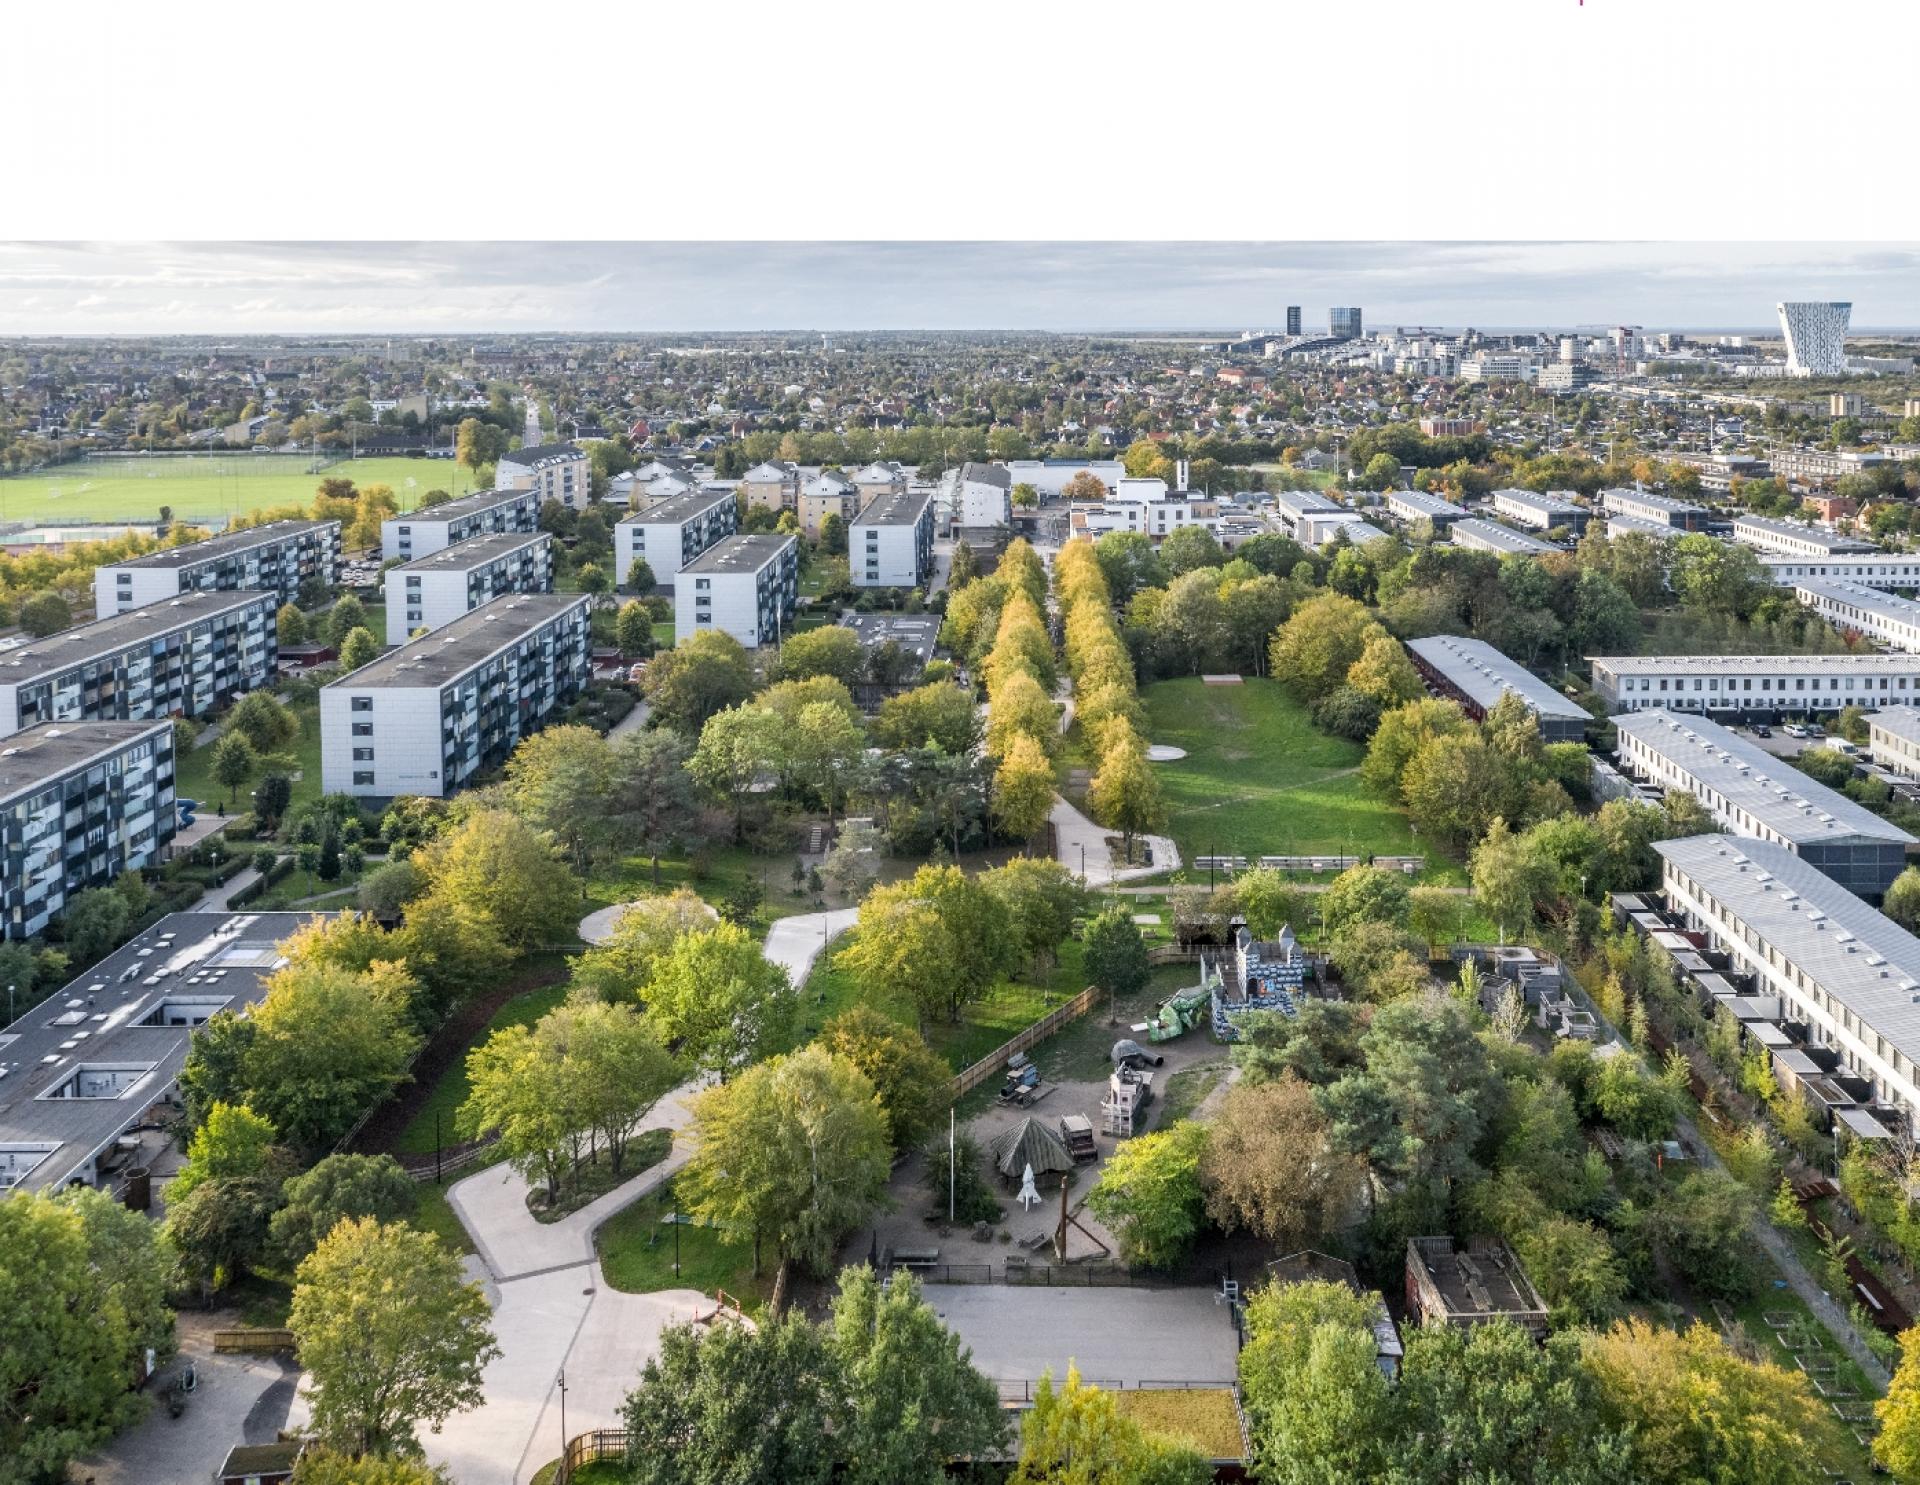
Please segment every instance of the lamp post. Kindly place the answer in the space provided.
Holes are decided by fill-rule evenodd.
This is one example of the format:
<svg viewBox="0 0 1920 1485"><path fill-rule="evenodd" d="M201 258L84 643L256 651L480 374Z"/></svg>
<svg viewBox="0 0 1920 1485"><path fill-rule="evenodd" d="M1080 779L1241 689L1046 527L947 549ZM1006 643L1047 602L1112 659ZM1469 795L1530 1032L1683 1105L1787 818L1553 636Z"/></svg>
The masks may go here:
<svg viewBox="0 0 1920 1485"><path fill-rule="evenodd" d="M562 1435L562 1448L561 1457L564 1465L568 1450L568 1438L566 1424L566 1402L567 1384L563 1368L559 1373L557 1381L560 1397L560 1404Z"/></svg>

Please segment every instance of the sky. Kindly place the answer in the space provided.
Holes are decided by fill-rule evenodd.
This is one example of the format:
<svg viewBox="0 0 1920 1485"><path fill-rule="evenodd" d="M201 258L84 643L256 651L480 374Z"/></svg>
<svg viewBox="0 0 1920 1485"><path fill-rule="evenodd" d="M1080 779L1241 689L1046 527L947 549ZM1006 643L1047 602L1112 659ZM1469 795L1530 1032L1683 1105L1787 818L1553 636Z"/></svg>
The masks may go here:
<svg viewBox="0 0 1920 1485"><path fill-rule="evenodd" d="M1304 306L1307 328L1324 327L1329 305L1360 305L1367 326L1510 327L1633 324L1652 329L1772 329L1778 299L1850 299L1855 331L1920 327L1920 244L1501 242L929 242L646 242L0 243L0 336L295 333L667 332L817 330L1266 330L1282 325L1286 305Z"/></svg>

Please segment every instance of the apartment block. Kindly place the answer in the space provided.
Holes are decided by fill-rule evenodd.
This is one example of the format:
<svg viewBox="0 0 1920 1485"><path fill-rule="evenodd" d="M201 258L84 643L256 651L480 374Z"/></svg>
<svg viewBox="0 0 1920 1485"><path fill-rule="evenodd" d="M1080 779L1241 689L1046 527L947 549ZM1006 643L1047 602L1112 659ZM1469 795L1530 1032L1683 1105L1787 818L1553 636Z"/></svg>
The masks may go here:
<svg viewBox="0 0 1920 1485"><path fill-rule="evenodd" d="M1562 526L1576 536L1581 536L1594 513L1586 507L1576 503L1561 492L1539 492L1511 488L1493 491L1492 502L1496 514L1518 524L1543 531Z"/></svg>
<svg viewBox="0 0 1920 1485"><path fill-rule="evenodd" d="M932 493L902 490L873 499L855 518L849 532L849 564L852 582L857 587L923 589L933 575L934 517Z"/></svg>
<svg viewBox="0 0 1920 1485"><path fill-rule="evenodd" d="M1708 718L1652 709L1616 718L1619 764L1635 777L1662 790L1679 790L1694 797L1723 830L1789 849L1854 894L1876 903L1905 865L1908 850L1920 841L1846 796L1797 771L1762 748Z"/></svg>
<svg viewBox="0 0 1920 1485"><path fill-rule="evenodd" d="M492 489L382 521L382 560L409 562L479 536L511 532L530 533L538 530L539 509L544 498L536 489Z"/></svg>
<svg viewBox="0 0 1920 1485"><path fill-rule="evenodd" d="M1406 647L1415 666L1435 693L1457 700L1472 718L1480 719L1508 693L1518 694L1537 718L1543 740L1583 742L1590 717L1587 711L1495 648L1480 640L1458 636L1433 636L1410 641Z"/></svg>
<svg viewBox="0 0 1920 1485"><path fill-rule="evenodd" d="M1876 548L1873 543L1810 524L1757 515L1741 515L1734 520L1732 530L1734 539L1761 551L1805 558L1828 558L1849 553L1874 552Z"/></svg>
<svg viewBox="0 0 1920 1485"><path fill-rule="evenodd" d="M163 720L42 724L11 735L0 747L0 938L19 940L39 934L77 892L108 883L121 874L157 862L176 829L174 746L172 722Z"/></svg>
<svg viewBox="0 0 1920 1485"><path fill-rule="evenodd" d="M96 617L102 619L193 591L274 591L282 604L294 600L303 579L317 577L330 586L337 581L342 523L335 521L288 520L226 533L182 547L168 548L95 570Z"/></svg>
<svg viewBox="0 0 1920 1485"><path fill-rule="evenodd" d="M237 695L271 682L277 672L276 614L282 596L276 591L191 592L0 651L0 737L43 722L136 721L175 715L197 718L215 710Z"/></svg>
<svg viewBox="0 0 1920 1485"><path fill-rule="evenodd" d="M1453 521L1448 528L1448 539L1454 544L1467 549L1489 552L1502 557L1534 557L1548 555L1560 549L1549 543L1490 521L1474 518Z"/></svg>
<svg viewBox="0 0 1920 1485"><path fill-rule="evenodd" d="M1911 654L1920 652L1920 603L1879 590L1841 581L1808 579L1794 585L1797 599L1843 630L1851 630Z"/></svg>
<svg viewBox="0 0 1920 1485"><path fill-rule="evenodd" d="M677 642L683 643L695 634L712 628L727 632L748 649L778 642L790 627L798 592L798 539L790 535L737 534L725 538L682 568L676 585L674 606Z"/></svg>
<svg viewBox="0 0 1920 1485"><path fill-rule="evenodd" d="M1708 518L1708 510L1697 504L1636 489L1620 487L1602 491L1600 495L1601 508L1609 513L1636 517L1654 524L1683 531L1703 530Z"/></svg>
<svg viewBox="0 0 1920 1485"><path fill-rule="evenodd" d="M387 571L384 584L387 644L400 646L419 633L435 631L498 597L512 593L547 593L553 590L553 540L545 533L503 533L473 538Z"/></svg>
<svg viewBox="0 0 1920 1485"><path fill-rule="evenodd" d="M504 455L496 464L495 477L497 485L504 489L530 489L538 495L541 503L553 499L574 510L583 509L589 501L591 465L588 454L572 443L526 447Z"/></svg>
<svg viewBox="0 0 1920 1485"><path fill-rule="evenodd" d="M1893 707L1869 714L1869 755L1874 763L1910 777L1920 777L1920 710L1902 707Z"/></svg>
<svg viewBox="0 0 1920 1485"><path fill-rule="evenodd" d="M1273 497L1276 514L1291 534L1304 541L1301 524L1310 517L1339 515L1357 518L1353 511L1316 490L1282 491Z"/></svg>
<svg viewBox="0 0 1920 1485"><path fill-rule="evenodd" d="M377 799L405 795L448 796L480 771L501 764L519 741L545 725L585 690L590 674L589 597L576 594L515 594L495 600L333 682L320 691L324 791Z"/></svg>
<svg viewBox="0 0 1920 1485"><path fill-rule="evenodd" d="M1662 708L1735 717L1818 714L1853 705L1867 708L1908 705L1920 700L1920 659L1909 655L1851 654L1763 656L1721 655L1588 657L1595 690L1611 713Z"/></svg>
<svg viewBox="0 0 1920 1485"><path fill-rule="evenodd" d="M1385 505L1388 512L1400 520L1409 524L1422 519L1431 521L1436 531L1444 531L1449 524L1467 518L1468 514L1462 507L1429 492L1396 489L1385 492Z"/></svg>
<svg viewBox="0 0 1920 1485"><path fill-rule="evenodd" d="M811 539L818 540L822 533L823 524L829 515L840 517L843 528L851 521L861 505L860 492L853 482L838 470L830 469L821 472L802 486L798 503L798 515L802 532Z"/></svg>
<svg viewBox="0 0 1920 1485"><path fill-rule="evenodd" d="M1771 580L1778 586L1795 587L1803 580L1846 582L1863 587L1892 590L1920 590L1920 556L1912 553L1868 552L1830 557L1791 556L1774 553L1761 554L1759 561Z"/></svg>
<svg viewBox="0 0 1920 1485"><path fill-rule="evenodd" d="M770 460L748 470L742 481L748 507L752 509L786 510L797 509L801 478L799 468L788 461Z"/></svg>
<svg viewBox="0 0 1920 1485"><path fill-rule="evenodd" d="M638 510L618 522L613 530L617 582L624 586L635 559L645 558L656 582L671 590L682 567L737 529L738 503L731 492L707 490L686 493Z"/></svg>

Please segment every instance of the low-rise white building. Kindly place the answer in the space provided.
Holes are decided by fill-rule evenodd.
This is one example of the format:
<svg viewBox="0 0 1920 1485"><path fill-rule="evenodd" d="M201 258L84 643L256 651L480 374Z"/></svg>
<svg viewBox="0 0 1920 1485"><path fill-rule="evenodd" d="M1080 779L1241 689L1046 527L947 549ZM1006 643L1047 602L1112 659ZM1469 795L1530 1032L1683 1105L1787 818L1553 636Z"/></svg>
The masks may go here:
<svg viewBox="0 0 1920 1485"><path fill-rule="evenodd" d="M696 634L711 629L726 631L748 649L778 643L789 630L797 598L798 539L792 535L736 534L725 538L682 568L676 583L674 607L677 643L683 643Z"/></svg>
<svg viewBox="0 0 1920 1485"><path fill-rule="evenodd" d="M1846 582L1809 579L1795 584L1795 593L1800 602L1843 629L1850 629L1909 653L1920 653L1920 603L1886 592Z"/></svg>
<svg viewBox="0 0 1920 1485"><path fill-rule="evenodd" d="M1468 514L1462 507L1429 492L1396 489L1385 492L1384 500L1387 511L1400 520L1409 524L1424 519L1432 523L1436 531L1443 531L1449 523L1466 519Z"/></svg>
<svg viewBox="0 0 1920 1485"><path fill-rule="evenodd" d="M1612 514L1628 515L1659 525L1683 531L1695 531L1703 528L1708 517L1707 509L1695 503L1631 488L1617 487L1601 491L1600 500L1602 509Z"/></svg>
<svg viewBox="0 0 1920 1485"><path fill-rule="evenodd" d="M320 694L323 789L366 798L451 795L480 770L502 763L520 740L548 723L584 690L590 674L589 597L579 594L515 594L495 600L327 685Z"/></svg>
<svg viewBox="0 0 1920 1485"><path fill-rule="evenodd" d="M1508 488L1493 491L1492 500L1496 514L1520 524L1541 531L1563 526L1576 536L1583 532L1593 512L1567 497L1571 492L1538 492L1522 489Z"/></svg>
<svg viewBox="0 0 1920 1485"><path fill-rule="evenodd" d="M1638 516L1623 514L1613 514L1607 517L1607 534L1609 541L1628 535L1642 535L1657 541L1671 540L1684 533L1667 523L1650 521Z"/></svg>
<svg viewBox="0 0 1920 1485"><path fill-rule="evenodd" d="M1009 526L1011 521L1011 490L1013 482L1009 470L1004 466L968 461L947 477L944 493L955 524L963 529L986 531Z"/></svg>
<svg viewBox="0 0 1920 1485"><path fill-rule="evenodd" d="M912 492L904 489L875 498L855 518L849 531L849 569L854 586L868 588L925 588L933 573L934 524L933 499L930 491Z"/></svg>
<svg viewBox="0 0 1920 1485"><path fill-rule="evenodd" d="M95 569L96 618L102 619L191 591L274 591L283 603L293 601L304 578L317 578L329 586L337 582L342 524L336 520L285 520L224 533L201 542L160 550Z"/></svg>
<svg viewBox="0 0 1920 1485"><path fill-rule="evenodd" d="M1870 552L1876 550L1872 543L1819 526L1758 515L1742 515L1733 520L1733 539L1762 551L1804 558L1828 558L1847 553Z"/></svg>
<svg viewBox="0 0 1920 1485"><path fill-rule="evenodd" d="M616 578L625 587L634 562L644 557L657 583L671 590L682 567L737 529L738 503L731 492L705 490L684 494L635 511L616 524L613 531L616 554Z"/></svg>
<svg viewBox="0 0 1920 1485"><path fill-rule="evenodd" d="M1031 484L1045 500L1062 498L1067 485L1080 474L1087 473L1100 480L1111 494L1125 476L1124 464L1117 460L1055 459L1006 460L1006 467L1013 484Z"/></svg>
<svg viewBox="0 0 1920 1485"><path fill-rule="evenodd" d="M1486 520L1468 518L1452 522L1448 529L1448 537L1453 544L1467 549L1489 552L1502 557L1526 556L1533 557L1548 555L1561 549L1536 538Z"/></svg>
<svg viewBox="0 0 1920 1485"><path fill-rule="evenodd" d="M478 536L508 532L537 532L542 495L536 490L491 489L382 521L382 560L408 562Z"/></svg>
<svg viewBox="0 0 1920 1485"><path fill-rule="evenodd" d="M1831 580L1851 583L1864 587L1894 590L1920 590L1920 555L1910 553L1873 552L1829 557L1792 556L1770 553L1760 555L1761 566L1777 586L1794 587L1804 580Z"/></svg>
<svg viewBox="0 0 1920 1485"><path fill-rule="evenodd" d="M553 499L574 510L582 509L589 503L591 466L588 454L572 443L525 447L502 456L495 466L495 481L500 488L535 490L542 501Z"/></svg>
<svg viewBox="0 0 1920 1485"><path fill-rule="evenodd" d="M1276 514L1291 534L1304 545L1308 541L1302 525L1310 519L1337 516L1357 517L1356 512L1315 490L1281 491L1273 497Z"/></svg>
<svg viewBox="0 0 1920 1485"><path fill-rule="evenodd" d="M1722 655L1589 657L1595 690L1612 713L1662 707L1710 714L1770 716L1835 712L1851 704L1865 708L1907 705L1920 700L1920 658L1902 654L1847 654L1843 655Z"/></svg>
<svg viewBox="0 0 1920 1485"><path fill-rule="evenodd" d="M509 593L548 593L553 589L553 544L550 535L537 533L501 533L471 539L387 571L384 583L387 643L400 646L420 633L435 631L494 599Z"/></svg>
<svg viewBox="0 0 1920 1485"><path fill-rule="evenodd" d="M1350 545L1359 546L1389 534L1381 528L1366 521L1350 510L1341 509L1333 512L1317 512L1302 517L1297 524L1294 535L1296 540L1310 551L1320 552L1343 537Z"/></svg>
<svg viewBox="0 0 1920 1485"><path fill-rule="evenodd" d="M1869 735L1869 755L1874 762L1903 775L1920 778L1920 709L1897 706L1873 713L1868 717Z"/></svg>

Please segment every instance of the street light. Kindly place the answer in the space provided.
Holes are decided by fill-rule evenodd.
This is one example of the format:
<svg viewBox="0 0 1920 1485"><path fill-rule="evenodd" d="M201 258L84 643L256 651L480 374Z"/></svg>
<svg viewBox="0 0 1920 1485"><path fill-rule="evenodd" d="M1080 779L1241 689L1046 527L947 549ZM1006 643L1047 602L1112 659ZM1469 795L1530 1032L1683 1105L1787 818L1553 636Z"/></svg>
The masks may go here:
<svg viewBox="0 0 1920 1485"><path fill-rule="evenodd" d="M558 1374L558 1387L560 1395L561 1424L562 1428L562 1445L561 1458L564 1466L568 1450L568 1438L566 1424L566 1402L567 1384L563 1368Z"/></svg>

